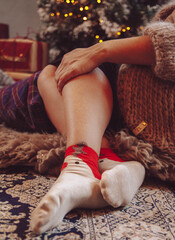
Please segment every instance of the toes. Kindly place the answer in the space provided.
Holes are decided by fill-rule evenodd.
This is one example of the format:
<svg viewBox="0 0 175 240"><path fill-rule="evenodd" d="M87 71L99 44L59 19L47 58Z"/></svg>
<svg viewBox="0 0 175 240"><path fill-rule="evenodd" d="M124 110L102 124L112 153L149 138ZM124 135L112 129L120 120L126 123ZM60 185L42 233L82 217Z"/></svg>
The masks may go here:
<svg viewBox="0 0 175 240"><path fill-rule="evenodd" d="M31 221L30 225L32 230L33 230L33 232L37 234L37 235L42 233L43 231L42 230L43 226L42 228L43 224L44 226L43 219L38 219L38 221L36 222Z"/></svg>
<svg viewBox="0 0 175 240"><path fill-rule="evenodd" d="M50 196L48 195L46 199L44 199L34 211L31 217L31 220L30 225L32 229L36 234L40 234L47 230L56 225L58 221L54 218L59 218L59 216L57 214L59 207L58 201L56 201L55 197L51 195Z"/></svg>

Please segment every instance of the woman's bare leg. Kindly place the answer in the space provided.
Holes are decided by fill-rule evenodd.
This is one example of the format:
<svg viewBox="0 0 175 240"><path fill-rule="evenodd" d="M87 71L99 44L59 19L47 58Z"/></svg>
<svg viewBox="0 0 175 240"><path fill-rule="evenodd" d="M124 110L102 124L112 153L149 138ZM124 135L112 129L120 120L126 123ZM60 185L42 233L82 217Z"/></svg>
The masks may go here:
<svg viewBox="0 0 175 240"><path fill-rule="evenodd" d="M83 141L87 143L87 145L94 149L98 154L100 149L103 134L110 119L113 105L112 98L112 92L109 84L107 79L100 69L96 69L92 72L86 75L80 76L69 82L63 89L62 95L58 92L56 83L54 79L54 75L56 67L50 65L42 72L43 76L38 79L38 85L39 91L43 99L47 113L50 119L60 133L67 136L67 146L69 146Z"/></svg>
<svg viewBox="0 0 175 240"><path fill-rule="evenodd" d="M75 170L73 165L73 169L69 168L68 172L64 171L53 186L49 192L43 199L34 212L32 217L31 226L35 232L40 233L45 231L61 222L65 214L75 207L101 207L106 205L106 202L115 207L127 204L132 198L138 189L142 182L144 177L144 169L140 163L135 162L117 163L106 158L103 163L98 165L102 173L102 179L99 188L99 180L95 179L92 173L85 164L80 164L79 168L75 168L80 174L74 174L70 171ZM54 78L55 67L48 66L49 71L45 72L39 81L38 87L43 98L48 115L55 126L62 134L67 135L68 146L78 143L84 142L98 153L100 148L102 136L109 120L112 109L112 100L111 91L107 80L98 68L93 72L87 75L82 76L75 79L65 86L62 97L58 92ZM110 147L107 140L103 137L102 147ZM69 163L73 161L74 166L75 159L69 159Z"/></svg>
<svg viewBox="0 0 175 240"><path fill-rule="evenodd" d="M54 77L55 75L56 67L52 65L47 65L40 74L38 80L38 87L39 91L44 103L47 114L53 124L56 128L62 135L66 135L65 120L65 110L64 105L63 98L58 92Z"/></svg>
<svg viewBox="0 0 175 240"><path fill-rule="evenodd" d="M63 90L63 95L61 96L57 90L54 78L54 70L52 67L52 74L49 70L49 80L47 80L46 75L38 80L38 88L45 104L46 110L50 119L55 126L62 134L66 134L67 138L67 146L74 145L82 142L99 154L102 137L111 116L112 108L112 94L110 86L104 74L98 69L96 69L90 73L76 78L65 86ZM65 162L69 165L61 173L59 177L53 186L43 199L35 210L32 215L31 224L32 229L37 233L43 232L59 224L67 212L77 207L102 207L107 205L102 196L101 193L98 179L94 177L90 167L83 161L79 158L72 155L65 158ZM77 160L79 164L76 166Z"/></svg>

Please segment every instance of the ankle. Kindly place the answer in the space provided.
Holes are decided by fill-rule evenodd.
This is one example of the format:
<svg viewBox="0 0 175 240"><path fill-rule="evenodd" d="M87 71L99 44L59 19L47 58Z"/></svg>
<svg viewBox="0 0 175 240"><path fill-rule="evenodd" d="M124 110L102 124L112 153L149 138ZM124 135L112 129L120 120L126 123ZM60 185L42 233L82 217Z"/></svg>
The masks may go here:
<svg viewBox="0 0 175 240"><path fill-rule="evenodd" d="M100 153L99 159L105 159L112 160L118 162L124 162L124 160L123 160L119 157L118 156L115 152L114 154L114 151L110 148L101 148Z"/></svg>
<svg viewBox="0 0 175 240"><path fill-rule="evenodd" d="M108 140L104 137L102 139L101 148L110 148L110 144Z"/></svg>
<svg viewBox="0 0 175 240"><path fill-rule="evenodd" d="M63 165L62 170L68 167L68 165L70 170L70 166L71 164L71 169L73 168L78 170L77 172L77 174L79 170L80 175L81 174L83 169L88 168L86 167L90 168L90 169L96 179L101 179L101 176L98 169L98 156L96 152L91 148L87 146L78 144L77 145L69 146L66 151L65 158L66 156L65 161ZM87 176L87 173L86 174Z"/></svg>

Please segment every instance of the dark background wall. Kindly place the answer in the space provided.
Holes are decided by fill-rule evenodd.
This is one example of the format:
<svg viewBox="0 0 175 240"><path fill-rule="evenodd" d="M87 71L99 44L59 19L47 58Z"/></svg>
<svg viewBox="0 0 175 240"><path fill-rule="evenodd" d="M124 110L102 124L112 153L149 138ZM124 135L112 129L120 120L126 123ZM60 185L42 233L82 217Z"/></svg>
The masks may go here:
<svg viewBox="0 0 175 240"><path fill-rule="evenodd" d="M0 23L4 23L9 25L9 37L16 37L17 33L22 37L26 36L27 32L27 30L29 27L35 31L35 32L39 31L40 26L40 22L39 17L37 13L37 7L36 0L0 0ZM28 37L35 38L35 34L32 34Z"/></svg>

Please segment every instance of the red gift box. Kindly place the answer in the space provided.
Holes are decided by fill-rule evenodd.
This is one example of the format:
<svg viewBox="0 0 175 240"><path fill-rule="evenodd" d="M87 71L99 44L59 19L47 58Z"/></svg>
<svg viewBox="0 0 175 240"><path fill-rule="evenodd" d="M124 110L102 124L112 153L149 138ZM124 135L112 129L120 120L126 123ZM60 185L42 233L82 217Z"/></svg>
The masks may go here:
<svg viewBox="0 0 175 240"><path fill-rule="evenodd" d="M9 38L9 26L6 24L0 23L0 36L1 40L3 38Z"/></svg>
<svg viewBox="0 0 175 240"><path fill-rule="evenodd" d="M26 39L0 39L0 68L7 71L28 72L35 72L41 70L47 65L48 61L48 47L47 43L43 42L39 42L34 40Z"/></svg>

